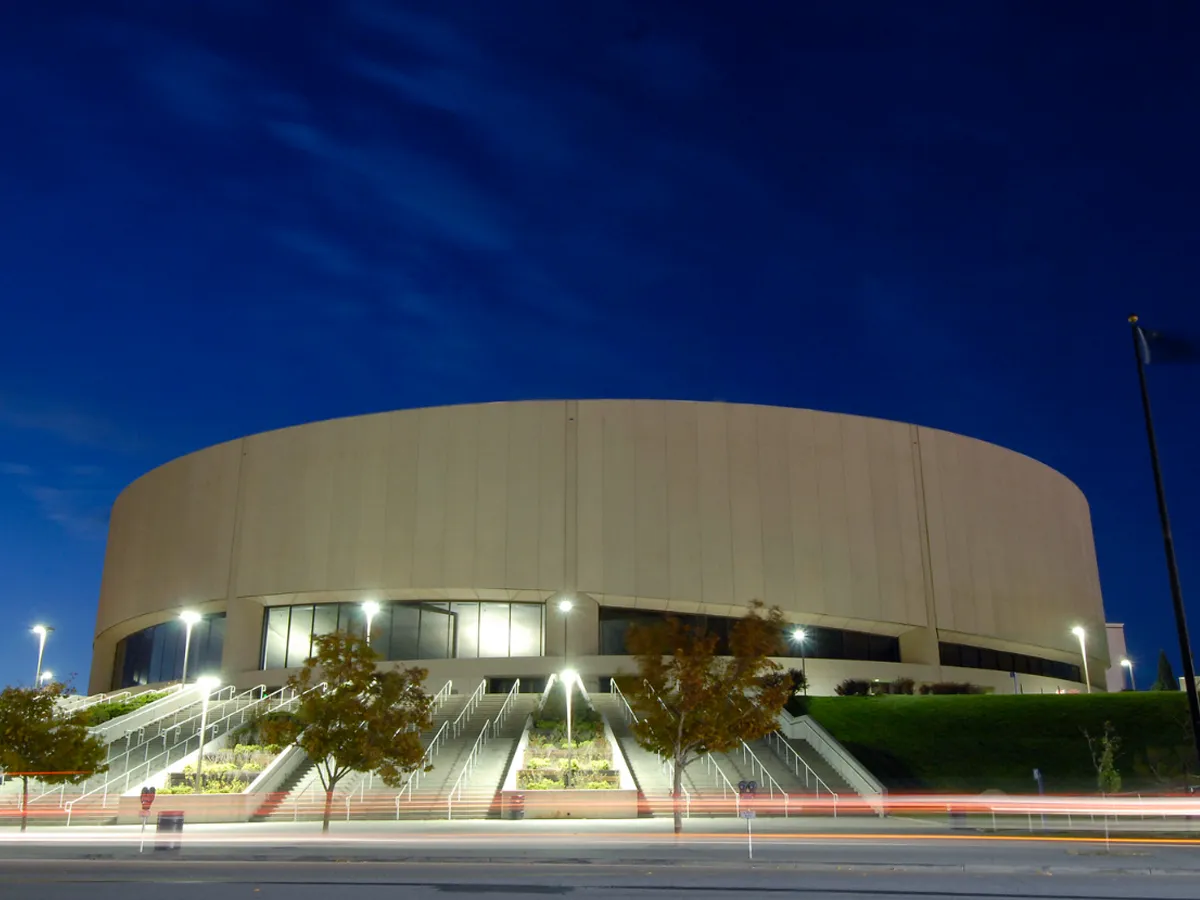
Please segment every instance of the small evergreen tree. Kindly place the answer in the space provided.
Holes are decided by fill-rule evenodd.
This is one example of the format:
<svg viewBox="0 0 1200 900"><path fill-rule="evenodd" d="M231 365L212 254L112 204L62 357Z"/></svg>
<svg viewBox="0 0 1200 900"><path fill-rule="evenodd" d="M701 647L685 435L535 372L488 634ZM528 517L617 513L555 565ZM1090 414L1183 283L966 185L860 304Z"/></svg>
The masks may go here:
<svg viewBox="0 0 1200 900"><path fill-rule="evenodd" d="M1154 691L1179 691L1178 681L1175 676L1169 659L1164 649L1160 651L1157 668L1157 677L1150 689Z"/></svg>
<svg viewBox="0 0 1200 900"><path fill-rule="evenodd" d="M1085 729L1084 734L1087 740L1093 763L1097 773L1097 785L1101 793L1105 795L1117 793L1121 790L1122 782L1121 776L1116 766L1116 755L1120 747L1120 738L1111 722L1105 720L1101 734L1094 739Z"/></svg>

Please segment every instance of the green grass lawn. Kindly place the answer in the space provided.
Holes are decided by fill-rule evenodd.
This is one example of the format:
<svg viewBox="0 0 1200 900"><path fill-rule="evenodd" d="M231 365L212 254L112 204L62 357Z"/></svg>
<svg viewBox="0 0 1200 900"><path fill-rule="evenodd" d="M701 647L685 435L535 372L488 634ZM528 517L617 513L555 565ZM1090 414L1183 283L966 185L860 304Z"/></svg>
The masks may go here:
<svg viewBox="0 0 1200 900"><path fill-rule="evenodd" d="M1182 786L1182 761L1192 759L1186 740L1186 697L1173 692L1072 695L974 695L847 697L810 697L809 713L892 790L1002 791L1022 794L1036 789L1031 770L1041 768L1047 792L1096 792L1096 776L1083 730L1099 736L1107 720L1113 724L1122 744L1116 761L1125 791L1163 790ZM1150 770L1152 762L1161 770L1158 777Z"/></svg>

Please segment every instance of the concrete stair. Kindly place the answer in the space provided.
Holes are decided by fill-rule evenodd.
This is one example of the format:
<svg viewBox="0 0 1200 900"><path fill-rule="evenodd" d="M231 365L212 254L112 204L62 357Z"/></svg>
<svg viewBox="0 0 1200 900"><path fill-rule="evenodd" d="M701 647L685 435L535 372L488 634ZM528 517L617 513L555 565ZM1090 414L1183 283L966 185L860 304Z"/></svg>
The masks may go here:
<svg viewBox="0 0 1200 900"><path fill-rule="evenodd" d="M333 821L447 818L452 812L453 818L482 818L492 813L495 798L528 715L539 698L534 694L516 694L499 731L490 726L504 704L508 694L484 694L475 708L460 720L457 735L447 731L432 762L433 770L420 776L412 791L387 787L369 773L354 773L343 780L335 794L332 813ZM262 818L273 820L314 820L322 818L325 799L315 767L310 763L287 796ZM433 727L422 733L422 744L429 746L445 722L449 730L469 702L469 694L452 695L434 716ZM464 777L451 808L446 801L455 786L486 723L489 735L472 771Z"/></svg>

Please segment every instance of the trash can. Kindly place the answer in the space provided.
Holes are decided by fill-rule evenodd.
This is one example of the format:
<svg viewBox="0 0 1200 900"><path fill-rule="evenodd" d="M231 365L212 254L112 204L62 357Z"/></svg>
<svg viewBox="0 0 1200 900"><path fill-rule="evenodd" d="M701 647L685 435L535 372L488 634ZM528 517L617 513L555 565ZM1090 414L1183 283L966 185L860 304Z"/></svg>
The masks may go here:
<svg viewBox="0 0 1200 900"><path fill-rule="evenodd" d="M525 802L525 795L522 793L515 793L510 795L511 798L509 810L509 819L519 820L524 818L525 812L524 806Z"/></svg>
<svg viewBox="0 0 1200 900"><path fill-rule="evenodd" d="M175 850L180 848L182 840L182 834L184 822L184 811L162 811L157 818L157 831L156 850Z"/></svg>
<svg viewBox="0 0 1200 900"><path fill-rule="evenodd" d="M952 830L965 830L967 826L966 812L960 810L950 809L948 812L949 825Z"/></svg>

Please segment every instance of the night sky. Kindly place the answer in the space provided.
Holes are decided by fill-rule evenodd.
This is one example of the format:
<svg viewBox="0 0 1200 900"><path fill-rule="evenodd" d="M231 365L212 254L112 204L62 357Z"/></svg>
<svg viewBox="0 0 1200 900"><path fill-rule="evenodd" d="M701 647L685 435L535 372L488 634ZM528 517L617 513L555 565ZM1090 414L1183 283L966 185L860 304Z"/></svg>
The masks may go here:
<svg viewBox="0 0 1200 900"><path fill-rule="evenodd" d="M1090 498L1109 621L1125 621L1141 685L1149 685L1160 646L1178 654L1126 315L1137 310L1147 326L1199 331L1200 211L1200 4L1172 2L761 2L255 0L49 0L0 8L0 544L0 683L33 681L36 620L54 625L45 666L85 687L108 511L118 491L141 473L180 454L248 433L314 420L411 406L531 398L643 397L756 402L865 414L949 429L1022 451L1067 474ZM1200 636L1200 366L1149 370L1192 630Z"/></svg>

